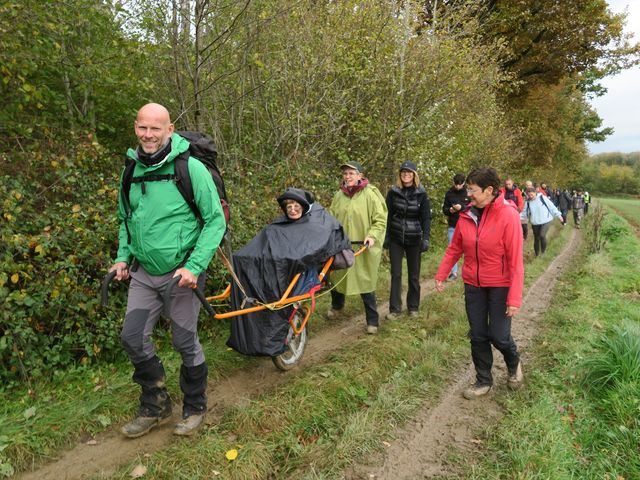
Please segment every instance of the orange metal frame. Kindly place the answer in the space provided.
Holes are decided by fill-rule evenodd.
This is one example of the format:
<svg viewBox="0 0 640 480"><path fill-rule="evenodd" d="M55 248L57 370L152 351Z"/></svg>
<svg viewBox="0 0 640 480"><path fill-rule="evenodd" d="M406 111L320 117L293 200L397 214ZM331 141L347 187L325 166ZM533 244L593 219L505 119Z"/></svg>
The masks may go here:
<svg viewBox="0 0 640 480"><path fill-rule="evenodd" d="M279 309L301 301L307 300L312 297L312 293L307 293L289 297L291 292L302 274L298 273L294 277L288 286L281 298L275 302L223 313L216 313L212 318L219 319L224 319L268 309ZM230 296L231 290L231 286L229 283L221 294L207 297L206 300L210 302L212 301L227 300ZM334 258L330 257L325 263L318 275L319 282L323 282L333 263ZM300 334L306 325L311 313L310 309L306 308L305 318L298 329L292 323L293 315L290 321L296 335ZM363 246L353 255L358 256L367 248Z"/></svg>

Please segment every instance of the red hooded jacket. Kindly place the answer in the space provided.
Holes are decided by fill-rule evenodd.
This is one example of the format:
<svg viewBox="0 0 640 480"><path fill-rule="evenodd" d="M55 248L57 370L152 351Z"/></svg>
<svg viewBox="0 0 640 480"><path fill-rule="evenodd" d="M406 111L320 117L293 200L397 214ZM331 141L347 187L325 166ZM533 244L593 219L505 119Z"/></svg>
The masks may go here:
<svg viewBox="0 0 640 480"><path fill-rule="evenodd" d="M513 191L513 196L515 197L516 201L516 205L520 213L523 210L525 205L524 202L523 196L521 190L517 187L514 186ZM500 193L501 193L506 196L506 187L502 187L501 189L500 187Z"/></svg>
<svg viewBox="0 0 640 480"><path fill-rule="evenodd" d="M454 264L463 256L462 278L464 283L479 287L509 287L507 306L521 307L524 278L523 253L523 239L521 225L517 207L510 201L505 200L502 193L485 208L478 226L476 216L471 208L461 212L451 243L448 247L435 277L439 281L445 281Z"/></svg>

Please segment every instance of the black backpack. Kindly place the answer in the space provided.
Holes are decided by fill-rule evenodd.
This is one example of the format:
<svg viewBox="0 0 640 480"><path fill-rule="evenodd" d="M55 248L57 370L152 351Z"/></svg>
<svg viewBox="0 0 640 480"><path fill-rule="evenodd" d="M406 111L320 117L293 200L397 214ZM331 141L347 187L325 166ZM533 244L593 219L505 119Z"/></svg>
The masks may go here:
<svg viewBox="0 0 640 480"><path fill-rule="evenodd" d="M227 226L230 219L230 208L222 176L216 164L217 150L214 141L207 135L200 132L178 131L177 134L189 141L189 149L174 159L174 174L157 175L153 174L133 177L136 162L128 158L125 163L125 167L122 177L121 196L125 212L125 225L128 236L128 243L131 242L127 221L131 213L129 198L131 183L140 183L144 194L145 188L145 182L174 180L179 191L198 220L202 224L203 220L195 201L191 180L188 169L188 160L191 156L204 164L211 175L217 190Z"/></svg>

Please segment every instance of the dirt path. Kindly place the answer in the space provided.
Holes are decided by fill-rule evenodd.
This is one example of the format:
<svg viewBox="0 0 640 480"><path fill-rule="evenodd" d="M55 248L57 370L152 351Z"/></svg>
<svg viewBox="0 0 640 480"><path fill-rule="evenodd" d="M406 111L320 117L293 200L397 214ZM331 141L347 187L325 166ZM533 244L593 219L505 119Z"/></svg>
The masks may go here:
<svg viewBox="0 0 640 480"><path fill-rule="evenodd" d="M503 395L507 390L505 386L507 373L499 352L495 352L494 374L496 386L491 394L471 402L462 398L461 391L473 382L474 372L470 361L442 395L437 404L424 408L411 423L395 433L395 439L386 450L383 465L359 466L351 470L345 477L355 479L381 480L420 479L456 477L459 470L452 462L452 454L466 458L473 458L464 454L476 450L482 442L475 435L488 425L498 420L504 414L494 395ZM537 320L542 317L550 302L558 276L565 271L573 255L577 251L581 237L578 230L573 230L570 238L560 254L555 258L548 268L527 291L522 308L513 325L513 333L521 353L524 366L525 380L527 372L528 348L537 331Z"/></svg>
<svg viewBox="0 0 640 480"><path fill-rule="evenodd" d="M379 478L427 478L447 471L446 458L449 451L447 444L453 443L461 447L473 445L473 432L487 421L500 416L500 411L496 403L490 398L480 400L485 416L478 418L469 417L466 405L460 399L460 390L472 380L471 368L466 369L444 395L439 405L422 413L413 423L396 437L404 439L391 445L385 465L376 469ZM16 477L23 480L70 480L90 478L109 478L119 468L135 459L166 447L174 440L171 429L179 420L179 407L173 416L149 434L138 439L125 439L116 428L96 436L90 444L84 441L34 471L21 474ZM212 382L208 390L209 408L207 423L214 424L226 408L240 406L256 395L268 392L307 366L322 362L332 352L364 335L364 316L358 315L333 325L316 334L312 332L300 369L285 373L278 371L269 359L265 359L224 379ZM520 347L525 349L535 330L534 324L529 321L546 308L557 272L564 268L578 240L575 231L569 244L548 269L554 275L544 275L544 280L538 280L529 290L519 320L513 328ZM422 283L422 297L433 292L433 280L427 280ZM389 304L380 304L380 312L386 312ZM502 371L497 378L497 383L506 374ZM367 467L362 472L372 471Z"/></svg>

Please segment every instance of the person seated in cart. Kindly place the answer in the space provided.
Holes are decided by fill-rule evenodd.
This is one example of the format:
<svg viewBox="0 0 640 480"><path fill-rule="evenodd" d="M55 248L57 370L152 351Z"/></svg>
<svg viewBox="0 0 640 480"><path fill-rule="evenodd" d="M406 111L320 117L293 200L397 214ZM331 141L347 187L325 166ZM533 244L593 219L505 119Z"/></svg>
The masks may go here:
<svg viewBox="0 0 640 480"><path fill-rule="evenodd" d="M351 243L339 222L316 201L312 193L298 188L289 188L276 199L284 213L263 229L244 247L233 254L233 268L239 282L233 282L231 292L232 309L239 310L256 305L271 303L280 299L296 274L302 274L290 296L306 293L318 283L318 270L327 259L343 251L351 249ZM269 309L233 317L231 324L231 330L227 345L244 354L275 357L286 351L286 340L289 329L289 319L292 309L288 307L276 310Z"/></svg>

